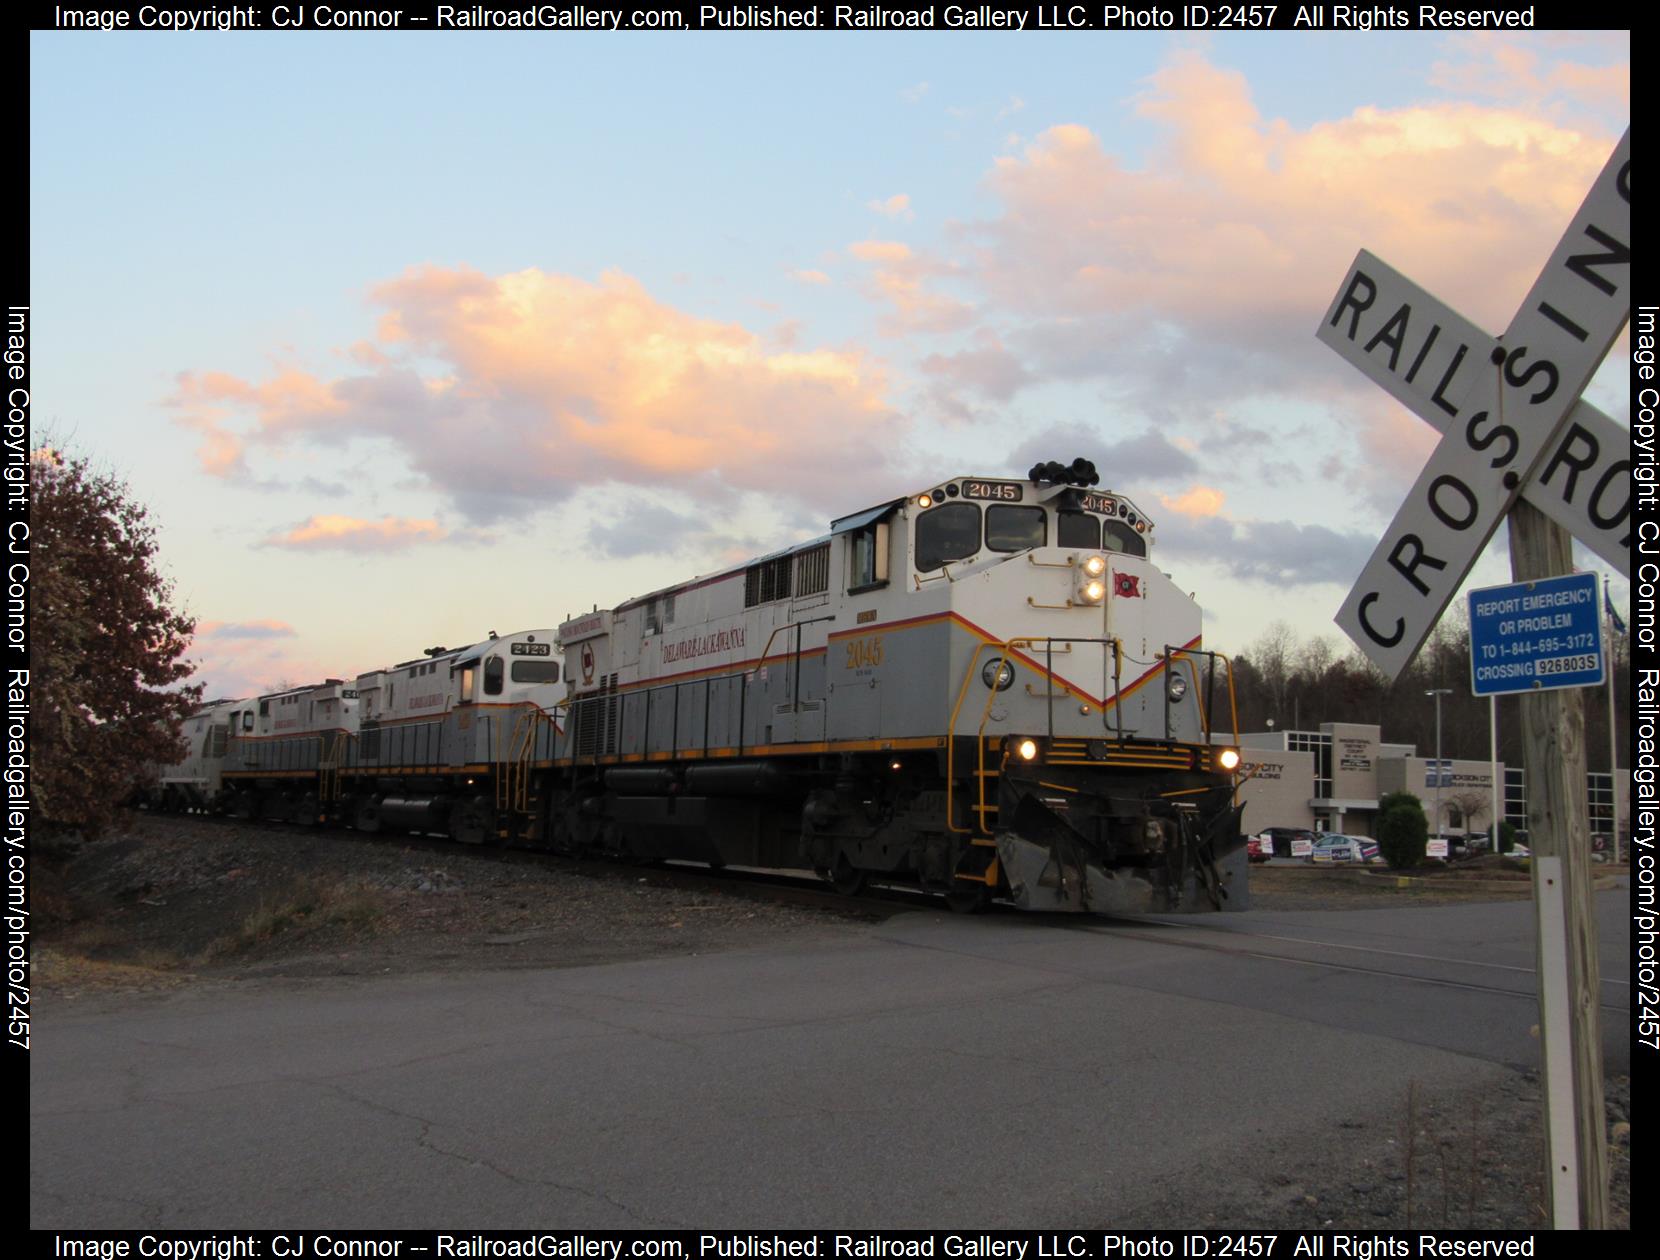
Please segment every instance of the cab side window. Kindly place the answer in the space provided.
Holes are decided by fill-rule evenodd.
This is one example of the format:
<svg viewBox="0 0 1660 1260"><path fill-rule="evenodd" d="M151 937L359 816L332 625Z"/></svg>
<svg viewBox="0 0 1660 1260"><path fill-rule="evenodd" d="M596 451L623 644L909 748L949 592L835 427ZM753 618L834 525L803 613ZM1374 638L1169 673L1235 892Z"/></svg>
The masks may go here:
<svg viewBox="0 0 1660 1260"><path fill-rule="evenodd" d="M497 656L491 656L485 661L483 674L484 682L484 691L486 695L499 695L503 692L504 674L503 658Z"/></svg>
<svg viewBox="0 0 1660 1260"><path fill-rule="evenodd" d="M849 558L848 583L847 590L851 593L886 585L888 580L889 524L885 521L879 521L848 533L846 545Z"/></svg>

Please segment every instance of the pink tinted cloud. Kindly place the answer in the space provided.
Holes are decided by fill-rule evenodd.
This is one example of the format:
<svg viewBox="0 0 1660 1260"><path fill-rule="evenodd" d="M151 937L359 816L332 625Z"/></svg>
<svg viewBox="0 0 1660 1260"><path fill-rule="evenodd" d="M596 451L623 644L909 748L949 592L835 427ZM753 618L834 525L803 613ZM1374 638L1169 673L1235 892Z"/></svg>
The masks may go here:
<svg viewBox="0 0 1660 1260"><path fill-rule="evenodd" d="M256 619L237 622L207 621L199 623L189 656L196 669L192 681L204 684L204 695L209 699L245 697L272 691L283 685L319 681L325 677L343 677L340 662L321 662L295 649L296 631L288 623L269 619Z"/></svg>
<svg viewBox="0 0 1660 1260"><path fill-rule="evenodd" d="M888 198L873 200L867 203L867 208L886 217L910 220L915 217L910 205L910 197L906 194L896 194Z"/></svg>
<svg viewBox="0 0 1660 1260"><path fill-rule="evenodd" d="M1365 245L1476 318L1502 328L1617 138L1584 134L1522 109L1453 103L1388 110L1365 107L1346 117L1301 128L1260 116L1245 78L1190 50L1178 53L1153 78L1136 111L1161 127L1164 139L1140 169L1126 166L1087 128L1066 124L1045 130L1019 155L998 159L987 180L1005 211L985 225L977 273L999 301L1034 314L1136 313L1208 326L1247 324L1271 316L1303 321L1323 310L1357 249Z"/></svg>
<svg viewBox="0 0 1660 1260"><path fill-rule="evenodd" d="M300 550L388 551L399 550L418 544L442 541L449 535L433 520L386 516L378 520L369 520L340 515L315 515L289 530L267 537L264 545Z"/></svg>
<svg viewBox="0 0 1660 1260"><path fill-rule="evenodd" d="M267 619L238 622L212 621L197 622L195 639L218 639L222 640L287 638L296 636L296 630L286 622Z"/></svg>
<svg viewBox="0 0 1660 1260"><path fill-rule="evenodd" d="M1223 492L1213 487L1202 485L1194 485L1180 495L1159 495L1159 501L1167 509L1192 517L1203 517L1216 516L1221 512L1225 499Z"/></svg>
<svg viewBox="0 0 1660 1260"><path fill-rule="evenodd" d="M173 400L183 422L204 432L203 468L224 476L246 470L259 450L371 437L389 442L468 515L480 521L518 514L599 482L674 485L679 493L772 487L784 480L835 502L868 475L895 423L882 367L855 348L782 349L740 324L703 319L660 302L631 277L610 271L596 283L535 270L491 277L469 269L414 268L372 291L382 311L377 337L386 362L358 353L368 370L330 379L286 371L266 381L246 381L219 373L186 373Z"/></svg>
<svg viewBox="0 0 1660 1260"><path fill-rule="evenodd" d="M888 309L879 326L885 336L946 332L964 329L975 320L972 306L931 286L932 281L952 275L956 268L918 253L901 242L868 240L850 244L847 252L857 260L873 264L865 290L867 297Z"/></svg>
<svg viewBox="0 0 1660 1260"><path fill-rule="evenodd" d="M1590 107L1627 116L1630 110L1630 32L1609 31L1586 34L1521 35L1497 32L1471 34L1447 40L1447 55L1432 64L1428 80L1439 88L1559 117Z"/></svg>

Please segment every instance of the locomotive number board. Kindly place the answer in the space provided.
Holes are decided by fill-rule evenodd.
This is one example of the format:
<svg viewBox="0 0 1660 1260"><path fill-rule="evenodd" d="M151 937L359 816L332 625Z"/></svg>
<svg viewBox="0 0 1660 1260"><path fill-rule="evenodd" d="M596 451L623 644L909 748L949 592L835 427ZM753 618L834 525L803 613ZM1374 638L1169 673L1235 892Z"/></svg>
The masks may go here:
<svg viewBox="0 0 1660 1260"><path fill-rule="evenodd" d="M1119 507L1118 502L1113 496L1091 493L1079 495L1078 504L1082 510L1110 515L1117 514Z"/></svg>
<svg viewBox="0 0 1660 1260"><path fill-rule="evenodd" d="M510 654L516 656L547 657L551 655L551 644L535 642L515 642L510 645Z"/></svg>
<svg viewBox="0 0 1660 1260"><path fill-rule="evenodd" d="M1022 483L997 481L968 480L963 482L962 493L964 498L983 500L1010 501L1019 502L1022 497Z"/></svg>

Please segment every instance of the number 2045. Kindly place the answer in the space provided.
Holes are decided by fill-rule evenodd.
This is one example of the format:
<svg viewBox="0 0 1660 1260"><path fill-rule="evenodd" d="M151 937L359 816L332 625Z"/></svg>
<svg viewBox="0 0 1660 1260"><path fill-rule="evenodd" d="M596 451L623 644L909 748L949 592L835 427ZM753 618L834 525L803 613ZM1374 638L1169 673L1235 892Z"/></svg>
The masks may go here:
<svg viewBox="0 0 1660 1260"><path fill-rule="evenodd" d="M882 636L876 635L847 641L844 645L846 653L845 669L852 670L875 667L881 665L883 658Z"/></svg>

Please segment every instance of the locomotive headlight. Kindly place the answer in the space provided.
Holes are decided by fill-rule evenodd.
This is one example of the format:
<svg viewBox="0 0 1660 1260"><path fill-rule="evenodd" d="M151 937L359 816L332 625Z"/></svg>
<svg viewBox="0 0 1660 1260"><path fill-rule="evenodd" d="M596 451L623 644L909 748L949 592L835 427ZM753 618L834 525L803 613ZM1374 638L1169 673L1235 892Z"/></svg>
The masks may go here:
<svg viewBox="0 0 1660 1260"><path fill-rule="evenodd" d="M1222 769L1229 771L1233 771L1239 766L1241 759L1239 751L1232 748L1225 748L1218 755L1217 760Z"/></svg>
<svg viewBox="0 0 1660 1260"><path fill-rule="evenodd" d="M1099 555L1091 555L1083 563L1083 569L1091 577L1100 577L1106 572L1106 561L1104 557Z"/></svg>
<svg viewBox="0 0 1660 1260"><path fill-rule="evenodd" d="M1091 603L1098 603L1105 597L1105 584L1098 580L1090 580L1083 585L1081 592L1085 600Z"/></svg>
<svg viewBox="0 0 1660 1260"><path fill-rule="evenodd" d="M916 502L919 507L925 509L931 507L934 501L932 496L926 492L918 496Z"/></svg>
<svg viewBox="0 0 1660 1260"><path fill-rule="evenodd" d="M1179 675L1175 675L1170 678L1168 686L1168 696L1172 703L1181 701L1187 693L1188 685L1185 679Z"/></svg>
<svg viewBox="0 0 1660 1260"><path fill-rule="evenodd" d="M1014 679L1014 671L1011 664L1006 659L995 658L986 662L982 670L982 678L985 685L997 691L1005 691L1011 686Z"/></svg>
<svg viewBox="0 0 1660 1260"><path fill-rule="evenodd" d="M1015 747L1016 754L1021 760L1029 762L1036 759L1038 752L1038 744L1034 739L1027 737L1019 740Z"/></svg>

